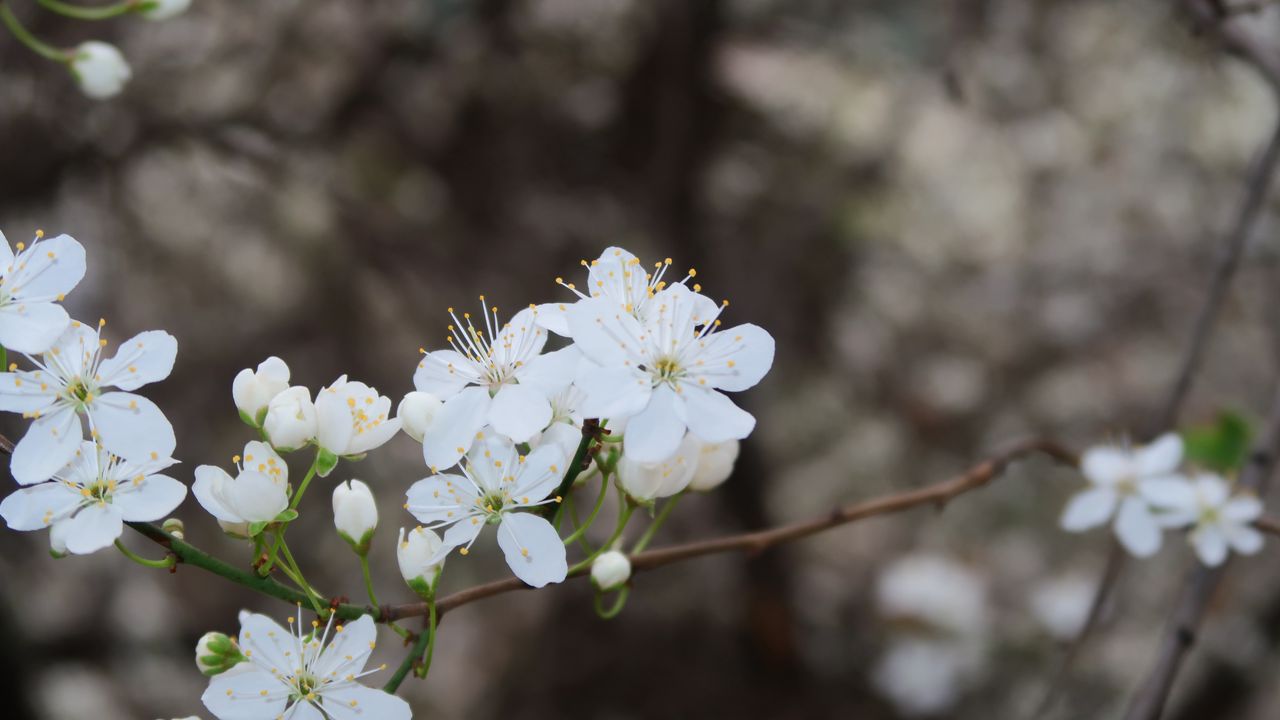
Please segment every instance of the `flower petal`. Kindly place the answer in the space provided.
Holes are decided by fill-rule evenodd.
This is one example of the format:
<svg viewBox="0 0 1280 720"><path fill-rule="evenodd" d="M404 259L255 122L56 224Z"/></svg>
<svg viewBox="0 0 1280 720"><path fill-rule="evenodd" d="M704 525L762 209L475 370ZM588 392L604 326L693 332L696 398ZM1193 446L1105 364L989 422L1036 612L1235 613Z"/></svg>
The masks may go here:
<svg viewBox="0 0 1280 720"><path fill-rule="evenodd" d="M345 454L355 431L354 421L351 407L347 401L352 398L349 393L338 391L331 386L318 392L315 403L317 414L317 442L321 447L340 455Z"/></svg>
<svg viewBox="0 0 1280 720"><path fill-rule="evenodd" d="M1221 511L1223 517L1237 523L1251 523L1263 514L1263 505L1257 497L1249 494L1243 494L1235 497L1226 502Z"/></svg>
<svg viewBox="0 0 1280 720"><path fill-rule="evenodd" d="M648 375L635 367L604 367L584 362L575 383L584 395L580 409L584 417L618 419L632 416L644 409L648 404L653 390Z"/></svg>
<svg viewBox="0 0 1280 720"><path fill-rule="evenodd" d="M144 331L122 343L114 356L102 362L99 371L101 386L113 386L122 390L131 391L148 384L162 380L169 376L176 360L177 348L177 339L166 331Z"/></svg>
<svg viewBox="0 0 1280 720"><path fill-rule="evenodd" d="M269 673L273 670L283 673L292 672L298 660L285 653L294 651L296 640L293 632L285 628L269 617L261 614L242 612L240 616L241 629L238 640L242 650L256 668L265 670Z"/></svg>
<svg viewBox="0 0 1280 720"><path fill-rule="evenodd" d="M134 486L130 480L129 487L123 488L114 494L113 501L125 521L132 521L146 522L160 519L178 507L186 497L187 489L184 484L168 476L156 474L143 477L141 482Z"/></svg>
<svg viewBox="0 0 1280 720"><path fill-rule="evenodd" d="M244 518L239 516L224 499L228 496L227 486L233 482L231 477L220 467L208 465L200 465L195 470L195 480L192 486L192 492L201 506L218 520L231 523L244 522Z"/></svg>
<svg viewBox="0 0 1280 720"><path fill-rule="evenodd" d="M1212 567L1218 566L1226 559L1228 552L1228 546L1226 537L1216 525L1209 525L1197 528L1190 533L1189 540L1193 546L1199 559L1206 565Z"/></svg>
<svg viewBox="0 0 1280 720"><path fill-rule="evenodd" d="M360 685L349 685L333 690L325 690L324 695L326 712L335 720L409 720L412 716L412 711L408 703L398 696L376 689Z"/></svg>
<svg viewBox="0 0 1280 720"><path fill-rule="evenodd" d="M498 330L496 340L491 349L493 361L497 364L514 366L540 354L547 340L548 332L535 321L535 309L525 308L518 312Z"/></svg>
<svg viewBox="0 0 1280 720"><path fill-rule="evenodd" d="M708 389L688 383L683 383L681 397L683 401L683 419L693 433L705 442L714 443L743 439L749 435L755 426L755 419L751 414L738 407L725 395L718 391Z"/></svg>
<svg viewBox="0 0 1280 720"><path fill-rule="evenodd" d="M658 462L672 455L676 450L685 434L685 423L677 406L680 401L673 390L668 385L664 384L654 389L648 407L630 419L624 437L624 453L637 462L647 463ZM703 420L705 416L699 415L699 420Z"/></svg>
<svg viewBox="0 0 1280 720"><path fill-rule="evenodd" d="M56 402L61 386L50 383L48 374L42 371L0 372L0 411L17 412L21 413L43 410Z"/></svg>
<svg viewBox="0 0 1280 720"><path fill-rule="evenodd" d="M92 403L89 412L92 426L98 433L104 447L117 456L134 461L144 461L153 457L163 458L172 456L176 443L173 427L160 409L150 400L142 396L126 392L112 392L103 395Z"/></svg>
<svg viewBox="0 0 1280 720"><path fill-rule="evenodd" d="M1144 476L1161 475L1174 472L1180 464L1183 454L1183 443L1181 437L1176 433L1166 433L1147 445L1135 450L1133 460L1137 474Z"/></svg>
<svg viewBox="0 0 1280 720"><path fill-rule="evenodd" d="M538 502L549 496L559 485L568 469L568 462L561 446L552 443L538 447L528 454L519 465L516 481L512 493L518 500L527 497L531 502Z"/></svg>
<svg viewBox="0 0 1280 720"><path fill-rule="evenodd" d="M1107 487L1093 487L1085 490L1077 494L1070 500L1063 513L1060 522L1062 528L1070 532L1081 532L1104 524L1115 513L1118 497L1115 491Z"/></svg>
<svg viewBox="0 0 1280 720"><path fill-rule="evenodd" d="M214 676L201 699L208 710L219 720L260 720L279 717L283 714L288 702L288 695L278 679L260 668L252 666L239 672L233 670Z"/></svg>
<svg viewBox="0 0 1280 720"><path fill-rule="evenodd" d="M695 378L705 378L708 386L728 391L742 391L755 386L772 367L775 353L775 340L767 331L754 324L744 324L712 333L704 339L700 350L694 358L702 363L695 366Z"/></svg>
<svg viewBox="0 0 1280 720"><path fill-rule="evenodd" d="M568 315L570 334L585 357L603 366L610 367L623 366L627 364L638 365L642 363L641 351L646 330L635 318L603 299L586 299L569 306Z"/></svg>
<svg viewBox="0 0 1280 720"><path fill-rule="evenodd" d="M1114 525L1115 532L1122 545L1132 554L1138 557L1149 557L1159 550L1161 543L1161 529L1144 502L1136 497L1128 497L1122 501Z"/></svg>
<svg viewBox="0 0 1280 720"><path fill-rule="evenodd" d="M539 355L520 368L516 370L516 376L521 385L537 389L545 396L549 398L565 390L578 374L580 366L583 360L581 352L574 344L559 350Z"/></svg>
<svg viewBox="0 0 1280 720"><path fill-rule="evenodd" d="M1180 476L1165 476L1143 479L1138 484L1138 490L1141 497L1153 506L1168 508L1183 508L1196 507L1196 493L1192 484L1186 479Z"/></svg>
<svg viewBox="0 0 1280 720"><path fill-rule="evenodd" d="M70 236L63 234L49 239L36 242L16 258L18 265L5 279L8 290L15 299L33 301L50 301L73 290L84 276L86 269L86 255L83 247Z"/></svg>
<svg viewBox="0 0 1280 720"><path fill-rule="evenodd" d="M15 480L24 485L47 480L64 467L74 456L83 438L83 432L77 412L69 406L64 406L36 419L14 449L10 464L10 470Z"/></svg>
<svg viewBox="0 0 1280 720"><path fill-rule="evenodd" d="M414 483L406 493L406 503L408 511L420 522L429 525L447 522L454 522L469 514L475 505L475 500L479 497L472 482L461 476L449 474L440 474L424 478Z"/></svg>
<svg viewBox="0 0 1280 720"><path fill-rule="evenodd" d="M376 644L377 634L375 623L369 615L361 615L357 620L337 627L332 635L332 640L312 667L313 673L319 678L339 681L349 674L359 673L364 667Z"/></svg>
<svg viewBox="0 0 1280 720"><path fill-rule="evenodd" d="M562 582L568 573L565 547L556 531L546 519L532 513L517 512L505 514L498 528L498 542L512 571L520 580L533 587L538 588L550 583Z"/></svg>
<svg viewBox="0 0 1280 720"><path fill-rule="evenodd" d="M1245 555L1252 555L1261 550L1264 542L1263 535L1253 527L1234 525L1228 525L1222 529L1233 551Z"/></svg>
<svg viewBox="0 0 1280 720"><path fill-rule="evenodd" d="M30 354L42 353L48 350L69 325L70 317L62 306L47 302L0 305L0 344L10 350Z"/></svg>
<svg viewBox="0 0 1280 720"><path fill-rule="evenodd" d="M483 427L489 411L490 397L487 388L473 387L462 390L446 401L435 419L425 432L423 445L425 462L432 470L449 468L458 462L474 442L476 433Z"/></svg>
<svg viewBox="0 0 1280 720"><path fill-rule="evenodd" d="M43 529L68 513L80 504L82 497L79 493L59 482L48 482L21 489L7 496L0 504L0 514L11 530L26 531Z"/></svg>
<svg viewBox="0 0 1280 720"><path fill-rule="evenodd" d="M1087 449L1082 455L1080 467L1083 475L1093 484L1107 486L1114 485L1124 478L1134 475L1134 465L1130 454L1119 448L1111 446L1096 446Z"/></svg>
<svg viewBox="0 0 1280 720"><path fill-rule="evenodd" d="M416 390L429 393L442 400L446 400L456 394L467 385L478 382L479 377L474 368L475 364L465 356L453 350L438 350L426 354L419 362L415 371L413 381Z"/></svg>
<svg viewBox="0 0 1280 720"><path fill-rule="evenodd" d="M97 502L82 509L68 521L66 540L67 549L73 554L88 554L109 546L120 536L123 530L122 518L119 511L111 505L103 502Z"/></svg>
<svg viewBox="0 0 1280 720"><path fill-rule="evenodd" d="M542 327L562 337L570 337L570 331L568 316L568 309L574 303L545 303L537 306L535 310L535 321Z"/></svg>
<svg viewBox="0 0 1280 720"><path fill-rule="evenodd" d="M247 470L240 473L228 488L228 495L224 496L224 502L243 520L251 523L271 521L288 507L288 498L284 487L265 474Z"/></svg>
<svg viewBox="0 0 1280 720"><path fill-rule="evenodd" d="M488 420L495 430L507 436L516 442L526 442L548 425L553 417L550 403L542 392L529 386L521 385L504 385L497 392L489 406Z"/></svg>
<svg viewBox="0 0 1280 720"><path fill-rule="evenodd" d="M429 562L433 564L437 562L455 548L471 544L486 524L478 517L471 515L463 518L449 527L442 537L442 544L436 556L432 558Z"/></svg>

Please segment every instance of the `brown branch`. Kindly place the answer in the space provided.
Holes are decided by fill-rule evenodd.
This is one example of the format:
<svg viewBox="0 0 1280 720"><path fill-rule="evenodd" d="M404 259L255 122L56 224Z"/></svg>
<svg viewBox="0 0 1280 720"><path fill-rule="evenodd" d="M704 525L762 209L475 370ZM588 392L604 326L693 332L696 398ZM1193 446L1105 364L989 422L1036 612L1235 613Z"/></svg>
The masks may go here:
<svg viewBox="0 0 1280 720"><path fill-rule="evenodd" d="M1078 461L1074 453L1054 441L1042 439L1034 439L1017 444L979 463L968 470L948 480L916 490L886 496L843 507L815 518L768 529L689 543L645 552L631 556L632 570L637 573L703 556L729 552L757 553L774 546L814 535L823 531L870 517L892 514L920 506L931 505L941 508L955 497L980 488L991 482L1013 461L1038 452L1062 463L1075 466ZM437 609L441 616L450 610L488 597L529 588L515 577L468 588L438 600ZM379 621L384 622L422 615L428 611L425 602L383 607ZM586 575L589 571L584 569L574 576Z"/></svg>
<svg viewBox="0 0 1280 720"><path fill-rule="evenodd" d="M1125 720L1159 720L1182 663L1195 641L1197 632L1207 613L1209 602L1228 566L1224 564L1214 568L1197 566L1189 575L1171 621L1165 632L1152 669L1133 697L1125 714ZM1280 390L1276 391L1266 428L1255 447L1240 477L1240 485L1261 495L1265 492L1273 467L1276 453L1280 448ZM1260 528L1272 533L1280 529L1273 520L1264 518L1255 523Z"/></svg>
<svg viewBox="0 0 1280 720"><path fill-rule="evenodd" d="M1262 46L1244 29L1243 18L1230 17L1224 14L1215 0L1182 0L1183 10L1192 18L1195 30L1215 39L1224 51L1242 60L1255 69L1276 92L1280 92L1280 56L1270 49Z"/></svg>

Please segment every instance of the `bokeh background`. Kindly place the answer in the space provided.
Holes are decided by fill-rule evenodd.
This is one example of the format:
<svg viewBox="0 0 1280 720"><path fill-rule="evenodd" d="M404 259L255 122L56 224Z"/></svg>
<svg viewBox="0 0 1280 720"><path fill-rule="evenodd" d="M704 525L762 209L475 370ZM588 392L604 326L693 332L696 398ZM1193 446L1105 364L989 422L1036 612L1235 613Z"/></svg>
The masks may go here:
<svg viewBox="0 0 1280 720"><path fill-rule="evenodd" d="M40 229L74 234L89 249L90 273L67 303L78 318L106 317L111 340L162 327L181 341L174 375L148 391L175 423L182 480L200 463L228 464L249 437L229 397L233 374L275 353L312 389L348 372L396 398L409 390L418 347L443 341L446 305L465 306L482 292L505 308L568 297L553 281L612 243L693 268L709 294L730 298L729 322L757 321L779 340L774 373L740 399L760 420L732 479L714 494L685 502L661 535L659 545L798 519L839 504L941 480L1008 441L1042 433L1076 446L1137 432L1164 400L1248 163L1277 116L1265 84L1195 35L1165 1L880 0L197 0L191 13L170 22L77 23L10 2L41 36L68 45L94 36L119 44L134 66L134 83L114 102L86 101L62 71L0 35L0 225L13 243ZM626 611L612 622L596 619L585 583L489 599L452 613L443 622L431 678L404 686L420 718L858 717L1022 717L1034 707L1104 564L1106 537L1062 534L1055 518L1080 478L1034 460L944 509L870 520L757 557L711 557L638 577ZM52 561L44 533L0 533L0 690L7 718L205 718L191 649L205 630L234 631L240 607L284 615L287 608L189 568L152 573L111 552ZM1175 698L1171 718L1280 717L1280 568L1271 549L1234 567ZM1280 345L1278 203L1268 203L1182 422L1207 422L1224 406L1257 415L1276 378ZM1190 553L1173 535L1162 555L1129 571L1102 636L1085 650L1060 717L1106 717L1147 667ZM312 489L290 536L308 577L326 592L361 597L357 563L331 529L328 487L349 476L370 482L382 503L374 571L383 601L408 601L392 552L404 489L425 473L418 447L405 436ZM179 510L191 540L239 563L249 556L190 499ZM486 546L448 567L446 591L505 575L498 552ZM1248 19L1260 36L1280 33L1274 8ZM401 655L388 635L377 655L394 666ZM16 438L24 423L6 415L0 430Z"/></svg>

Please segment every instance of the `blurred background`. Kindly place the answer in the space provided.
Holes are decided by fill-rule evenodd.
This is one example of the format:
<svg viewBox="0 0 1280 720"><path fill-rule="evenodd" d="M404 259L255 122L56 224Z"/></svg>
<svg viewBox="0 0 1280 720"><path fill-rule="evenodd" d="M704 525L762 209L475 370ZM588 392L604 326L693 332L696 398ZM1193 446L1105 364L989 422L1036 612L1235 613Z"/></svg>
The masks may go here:
<svg viewBox="0 0 1280 720"><path fill-rule="evenodd" d="M552 282L611 244L694 268L707 293L732 299L726 322L758 322L779 340L774 373L740 399L760 420L732 479L713 494L683 503L656 545L797 520L844 503L941 480L1009 441L1043 433L1076 447L1139 432L1164 399L1249 161L1265 141L1277 114L1265 84L1202 40L1166 2L1086 0L363 0L201 1L175 21L71 22L17 1L13 9L45 38L67 46L94 36L120 45L136 73L122 97L101 104L84 99L63 71L0 35L0 226L14 243L41 229L74 234L89 250L89 274L67 304L77 318L107 317L110 340L161 327L180 338L173 376L148 390L176 425L181 480L199 463L229 464L252 434L238 421L229 390L234 373L275 353L312 389L346 372L396 398L409 390L418 348L442 345L447 305L466 306L481 292L504 308L569 297ZM419 718L859 717L1021 718L1031 711L1084 611L1107 552L1104 533L1069 537L1055 525L1064 500L1082 484L1075 474L1033 460L945 508L865 521L758 557L716 556L638 576L626 611L612 622L596 619L585 583L488 599L448 614L429 679L404 684ZM137 567L115 553L50 560L46 533L1 533L0 548L0 691L11 719L204 717L192 647L205 630L235 631L241 607L283 616L288 608L185 566L174 575ZM1280 717L1280 567L1267 552L1235 564L1172 704L1173 719ZM1280 350L1278 203L1266 207L1182 422L1209 422L1222 407L1257 416L1274 383ZM1145 671L1191 553L1172 534L1161 556L1130 569L1107 627L1081 658L1060 717L1105 717ZM404 435L309 492L290 539L309 579L327 593L361 598L358 563L332 529L328 493L334 481L357 476L372 485L383 507L373 564L383 602L410 601L392 557L404 489L425 474L419 447ZM250 556L190 499L180 509L190 540L240 564ZM497 549L483 542L469 558L450 560L445 592L506 574ZM1280 14L1270 7L1248 19L1257 33L1277 35ZM387 640L374 658L397 664L401 650ZM0 432L17 438L24 422L6 414Z"/></svg>

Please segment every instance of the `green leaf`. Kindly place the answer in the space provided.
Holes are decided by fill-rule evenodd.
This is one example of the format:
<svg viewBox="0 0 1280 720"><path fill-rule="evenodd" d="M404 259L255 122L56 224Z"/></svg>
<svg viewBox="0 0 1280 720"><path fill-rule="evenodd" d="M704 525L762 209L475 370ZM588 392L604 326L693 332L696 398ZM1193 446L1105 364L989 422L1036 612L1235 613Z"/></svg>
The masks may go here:
<svg viewBox="0 0 1280 720"><path fill-rule="evenodd" d="M322 478L327 476L337 467L340 458L335 454L327 449L321 448L318 453L315 462L317 474Z"/></svg>
<svg viewBox="0 0 1280 720"><path fill-rule="evenodd" d="M280 513L275 517L274 522L290 522L296 519L299 515L297 511L292 509L286 509Z"/></svg>
<svg viewBox="0 0 1280 720"><path fill-rule="evenodd" d="M1242 414L1232 411L1222 411L1214 424L1186 429L1183 434L1186 461L1211 470L1224 473L1238 470L1243 466L1248 455L1253 429L1249 421Z"/></svg>

